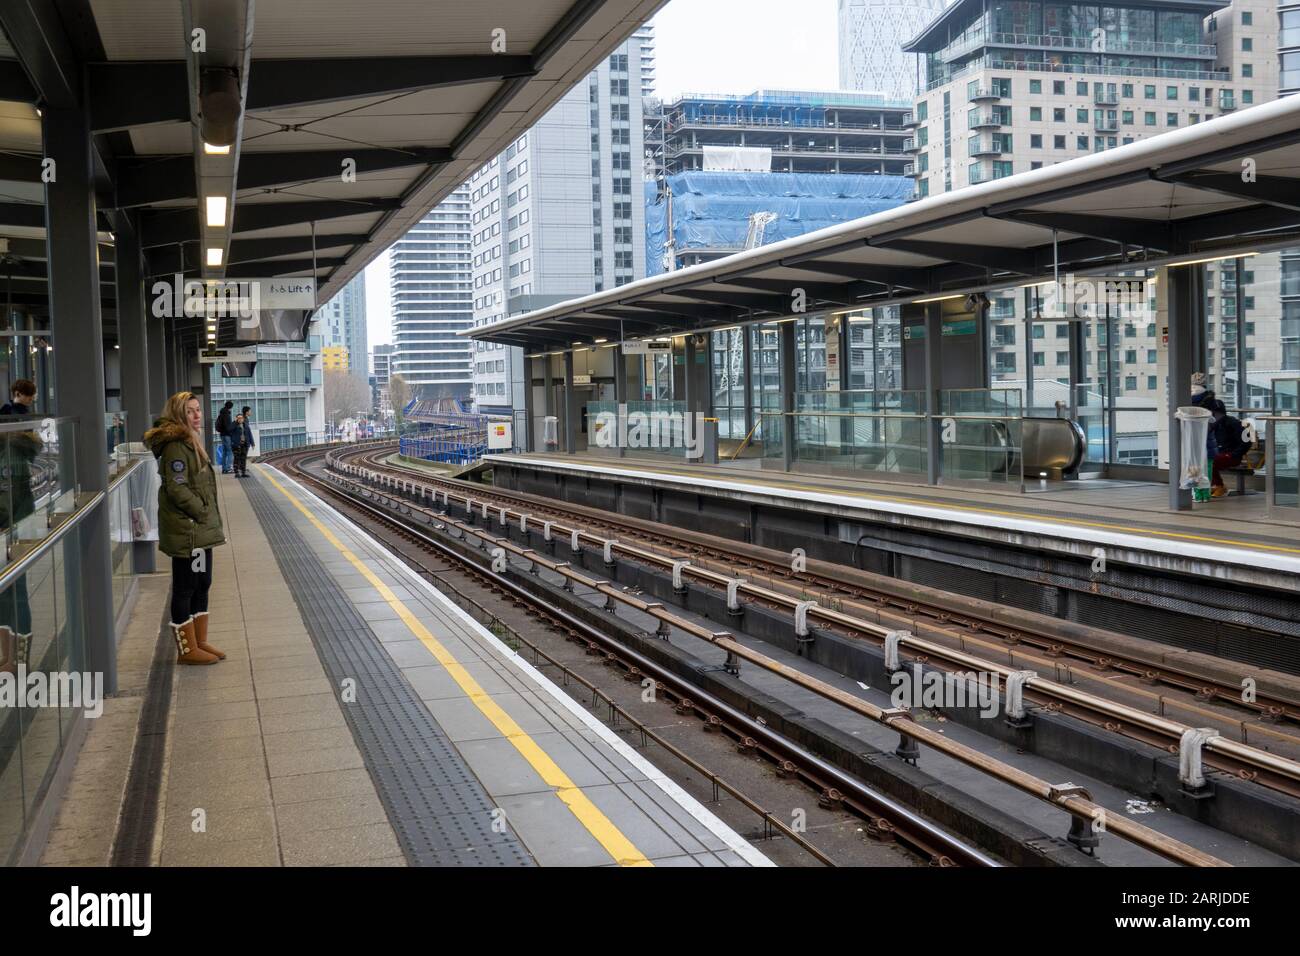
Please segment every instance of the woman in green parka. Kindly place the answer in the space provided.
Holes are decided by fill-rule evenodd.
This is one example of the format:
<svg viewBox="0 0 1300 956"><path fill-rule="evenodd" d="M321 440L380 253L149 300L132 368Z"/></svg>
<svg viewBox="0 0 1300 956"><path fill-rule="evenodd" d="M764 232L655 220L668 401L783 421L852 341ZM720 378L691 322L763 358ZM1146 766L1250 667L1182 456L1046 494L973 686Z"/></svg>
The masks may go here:
<svg viewBox="0 0 1300 956"><path fill-rule="evenodd" d="M202 411L201 400L188 391L173 394L153 428L144 433L144 441L159 461L159 548L172 559L171 625L178 648L178 664L213 664L226 655L208 643L208 595L212 581L212 547L226 543L218 505L216 476L201 439Z"/></svg>

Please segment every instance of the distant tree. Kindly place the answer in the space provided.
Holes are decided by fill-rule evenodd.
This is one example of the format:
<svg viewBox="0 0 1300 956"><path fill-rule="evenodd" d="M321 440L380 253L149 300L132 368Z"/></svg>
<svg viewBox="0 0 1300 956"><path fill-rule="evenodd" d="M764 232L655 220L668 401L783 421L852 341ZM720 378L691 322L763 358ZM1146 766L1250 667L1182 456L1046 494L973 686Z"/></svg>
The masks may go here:
<svg viewBox="0 0 1300 956"><path fill-rule="evenodd" d="M401 435L404 409L411 399L411 387L400 374L394 374L389 377L388 389L389 401L394 413L397 432Z"/></svg>
<svg viewBox="0 0 1300 956"><path fill-rule="evenodd" d="M323 376L325 410L331 422L336 424L339 419L358 418L369 414L371 409L371 397L369 387L356 376L346 371L338 370L325 370Z"/></svg>

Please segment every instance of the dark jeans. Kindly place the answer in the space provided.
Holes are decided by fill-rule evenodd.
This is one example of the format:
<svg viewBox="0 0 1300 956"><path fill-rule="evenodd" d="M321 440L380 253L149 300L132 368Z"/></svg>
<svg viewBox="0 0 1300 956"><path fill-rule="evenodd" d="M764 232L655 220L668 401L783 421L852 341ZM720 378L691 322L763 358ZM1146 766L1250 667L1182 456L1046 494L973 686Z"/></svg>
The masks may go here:
<svg viewBox="0 0 1300 956"><path fill-rule="evenodd" d="M234 469L236 474L246 474L246 465L249 445L241 444L234 449Z"/></svg>
<svg viewBox="0 0 1300 956"><path fill-rule="evenodd" d="M208 608L208 595L212 580L212 549L207 549L203 552L202 571L194 571L193 566L197 558L172 558L172 584L171 621L176 624L181 624L196 613L206 612Z"/></svg>

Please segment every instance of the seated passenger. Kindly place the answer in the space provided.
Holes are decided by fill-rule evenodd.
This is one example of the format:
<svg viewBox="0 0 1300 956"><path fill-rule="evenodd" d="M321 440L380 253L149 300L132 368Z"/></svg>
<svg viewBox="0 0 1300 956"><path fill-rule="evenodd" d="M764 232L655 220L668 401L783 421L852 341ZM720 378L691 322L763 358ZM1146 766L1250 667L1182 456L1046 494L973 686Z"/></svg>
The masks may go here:
<svg viewBox="0 0 1300 956"><path fill-rule="evenodd" d="M1223 469L1237 467L1250 447L1249 443L1245 441L1242 423L1236 418L1227 414L1226 407L1222 401L1216 400L1211 407L1214 418L1210 431L1214 446L1218 450L1213 459L1212 480L1212 497L1224 497L1228 493L1221 474Z"/></svg>

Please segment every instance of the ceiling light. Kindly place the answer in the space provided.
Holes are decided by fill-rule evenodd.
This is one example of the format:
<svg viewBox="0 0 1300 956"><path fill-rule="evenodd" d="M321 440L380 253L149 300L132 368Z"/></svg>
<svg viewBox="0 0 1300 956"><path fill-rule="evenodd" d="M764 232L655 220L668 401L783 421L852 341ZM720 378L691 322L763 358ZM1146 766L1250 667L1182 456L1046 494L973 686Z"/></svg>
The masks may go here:
<svg viewBox="0 0 1300 956"><path fill-rule="evenodd" d="M962 298L962 294L958 294L952 295L913 300L912 304L921 304L945 301L949 300Z"/></svg>
<svg viewBox="0 0 1300 956"><path fill-rule="evenodd" d="M226 226L227 200L226 196L207 196L206 201L207 226L219 228Z"/></svg>
<svg viewBox="0 0 1300 956"><path fill-rule="evenodd" d="M609 341L607 338L596 338L592 341L596 344L603 344Z"/></svg>
<svg viewBox="0 0 1300 956"><path fill-rule="evenodd" d="M1219 261L1252 257L1259 253L1254 252L1244 252L1204 258L1168 263L1168 267L1175 267L1198 264L1210 263Z"/></svg>
<svg viewBox="0 0 1300 956"><path fill-rule="evenodd" d="M207 249L206 258L206 262L208 266L217 267L221 266L223 259L223 249L219 247L211 247Z"/></svg>
<svg viewBox="0 0 1300 956"><path fill-rule="evenodd" d="M231 146L224 146L216 145L204 142L204 152L209 155L225 155L229 154Z"/></svg>

